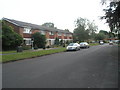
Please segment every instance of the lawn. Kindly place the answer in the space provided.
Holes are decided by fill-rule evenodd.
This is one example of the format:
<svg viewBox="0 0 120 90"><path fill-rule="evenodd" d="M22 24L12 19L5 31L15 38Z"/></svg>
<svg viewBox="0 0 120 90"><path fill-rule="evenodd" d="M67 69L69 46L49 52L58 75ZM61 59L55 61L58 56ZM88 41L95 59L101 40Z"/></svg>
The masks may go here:
<svg viewBox="0 0 120 90"><path fill-rule="evenodd" d="M16 53L15 49L14 51L6 51L0 52L0 54L5 54L12 53Z"/></svg>
<svg viewBox="0 0 120 90"><path fill-rule="evenodd" d="M44 50L37 51L31 52L33 51L29 52L24 52L15 54L7 55L2 55L2 61L0 61L1 62L6 62L19 60L23 59L36 57L40 56L47 55L60 52L66 51L66 49L64 48L58 48L58 49Z"/></svg>
<svg viewBox="0 0 120 90"><path fill-rule="evenodd" d="M91 43L88 45L92 46L101 45L98 43Z"/></svg>

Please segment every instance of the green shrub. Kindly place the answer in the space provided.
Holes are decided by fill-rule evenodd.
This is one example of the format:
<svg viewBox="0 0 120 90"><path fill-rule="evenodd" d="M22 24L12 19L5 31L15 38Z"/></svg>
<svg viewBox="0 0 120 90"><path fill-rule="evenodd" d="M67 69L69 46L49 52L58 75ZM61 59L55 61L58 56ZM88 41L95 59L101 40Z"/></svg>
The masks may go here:
<svg viewBox="0 0 120 90"><path fill-rule="evenodd" d="M31 46L23 46L23 48L22 46L23 50L27 50L31 49Z"/></svg>
<svg viewBox="0 0 120 90"><path fill-rule="evenodd" d="M47 47L46 45L46 48L50 48L49 44Z"/></svg>
<svg viewBox="0 0 120 90"><path fill-rule="evenodd" d="M37 45L35 45L34 48L35 50L38 49Z"/></svg>

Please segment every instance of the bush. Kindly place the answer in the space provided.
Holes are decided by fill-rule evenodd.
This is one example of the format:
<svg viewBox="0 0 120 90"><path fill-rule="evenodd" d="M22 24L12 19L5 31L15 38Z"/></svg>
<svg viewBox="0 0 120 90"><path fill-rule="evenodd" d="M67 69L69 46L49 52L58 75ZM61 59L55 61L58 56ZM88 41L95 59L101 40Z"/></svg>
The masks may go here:
<svg viewBox="0 0 120 90"><path fill-rule="evenodd" d="M46 48L50 48L49 44L47 47L46 45Z"/></svg>
<svg viewBox="0 0 120 90"><path fill-rule="evenodd" d="M5 50L12 50L16 48L14 47L20 46L22 44L23 40L24 39L20 36L22 35L17 34L19 33L14 32L14 30L11 26L7 25L8 24L3 21L2 24L2 49ZM1 36L0 38L1 40Z"/></svg>
<svg viewBox="0 0 120 90"><path fill-rule="evenodd" d="M38 49L37 45L35 45L34 48L35 50Z"/></svg>
<svg viewBox="0 0 120 90"><path fill-rule="evenodd" d="M31 46L23 46L23 48L22 46L23 50L27 50L31 49Z"/></svg>

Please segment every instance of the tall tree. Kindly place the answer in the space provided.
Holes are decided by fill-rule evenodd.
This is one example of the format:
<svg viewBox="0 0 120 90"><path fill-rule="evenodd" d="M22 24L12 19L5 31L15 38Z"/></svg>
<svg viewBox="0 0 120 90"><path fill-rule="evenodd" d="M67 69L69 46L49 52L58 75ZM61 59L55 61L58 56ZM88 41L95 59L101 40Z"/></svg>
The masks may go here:
<svg viewBox="0 0 120 90"><path fill-rule="evenodd" d="M74 35L73 33L74 41L74 42L79 41L83 41L88 39L89 37L89 33L87 29L86 31L87 19L82 18L78 18L75 22L76 29L75 27L74 31Z"/></svg>
<svg viewBox="0 0 120 90"><path fill-rule="evenodd" d="M97 40L101 40L105 39L105 35L102 33L98 33L97 35L96 33L95 39Z"/></svg>
<svg viewBox="0 0 120 90"><path fill-rule="evenodd" d="M104 0L106 1L102 0L102 4L109 3L109 4L106 8L105 10L104 8L105 14L105 16L102 16L101 19L106 19L106 21L109 25L111 33L112 32L115 30L113 29L117 30L118 33L120 33L120 1L118 0Z"/></svg>
<svg viewBox="0 0 120 90"><path fill-rule="evenodd" d="M87 24L88 26L87 25L89 33L91 39L94 39L95 34L98 29L99 28L95 25L94 21L92 22L90 22L89 19Z"/></svg>
<svg viewBox="0 0 120 90"><path fill-rule="evenodd" d="M2 49L5 50L16 49L14 48L22 44L23 40L23 39L20 35L15 32L14 32L13 28L9 26L3 21L2 22Z"/></svg>

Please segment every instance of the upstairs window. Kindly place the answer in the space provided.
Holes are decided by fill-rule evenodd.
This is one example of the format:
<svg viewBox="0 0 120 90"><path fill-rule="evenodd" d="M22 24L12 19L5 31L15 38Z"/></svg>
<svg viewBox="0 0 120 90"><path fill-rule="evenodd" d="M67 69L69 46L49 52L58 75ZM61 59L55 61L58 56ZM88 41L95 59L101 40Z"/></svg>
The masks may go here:
<svg viewBox="0 0 120 90"><path fill-rule="evenodd" d="M58 33L58 36L62 36L62 33Z"/></svg>
<svg viewBox="0 0 120 90"><path fill-rule="evenodd" d="M31 33L31 28L24 28L23 34L24 33L32 34Z"/></svg>
<svg viewBox="0 0 120 90"><path fill-rule="evenodd" d="M65 34L64 32L64 36L67 36L66 32Z"/></svg>
<svg viewBox="0 0 120 90"><path fill-rule="evenodd" d="M54 34L52 31L48 33L51 35L55 35Z"/></svg>
<svg viewBox="0 0 120 90"><path fill-rule="evenodd" d="M44 35L45 35L45 31L41 31L41 34Z"/></svg>
<svg viewBox="0 0 120 90"><path fill-rule="evenodd" d="M72 37L71 33L70 35L69 33L69 37Z"/></svg>

